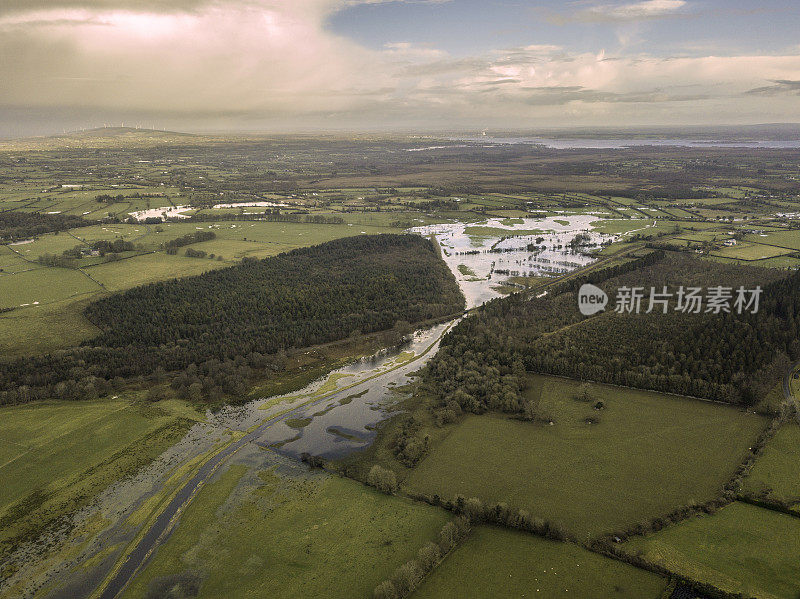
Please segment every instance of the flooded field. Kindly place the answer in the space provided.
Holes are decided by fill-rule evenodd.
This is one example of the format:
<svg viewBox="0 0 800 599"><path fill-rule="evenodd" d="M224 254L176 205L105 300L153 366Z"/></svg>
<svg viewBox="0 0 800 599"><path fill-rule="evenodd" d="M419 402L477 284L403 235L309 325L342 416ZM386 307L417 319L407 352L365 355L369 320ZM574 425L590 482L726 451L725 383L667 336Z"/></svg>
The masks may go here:
<svg viewBox="0 0 800 599"><path fill-rule="evenodd" d="M62 531L54 531L38 541L19 548L11 562L17 570L0 594L13 585L19 596L29 597L52 584L51 598L85 596L102 587L101 597L114 597L136 573L168 535L188 501L214 476L220 466L236 462L260 469L273 462L275 453L298 460L303 453L336 459L369 446L381 422L396 413L397 400L403 397L401 389L437 350L440 339L457 320L416 331L402 347L386 350L339 368L297 392L258 400L205 415L207 420L194 426L187 435L143 471L110 487L71 519ZM511 276L553 276L573 270L596 260L590 253L616 237L592 231L591 223L603 216L595 214L562 214L541 218L491 219L476 223L451 223L412 228L413 233L434 237L441 246L442 254L466 296L469 308L500 295L496 288ZM58 559L44 558L43 545L63 544Z"/></svg>
<svg viewBox="0 0 800 599"><path fill-rule="evenodd" d="M172 206L152 208L145 210L130 212L129 215L140 222L150 218L179 219L187 219L191 216L185 213L188 211L197 209L197 207L189 205L180 205L176 206ZM255 201L251 202L231 203L221 203L213 205L211 209L243 208L250 207L285 207L286 204L267 201Z"/></svg>
<svg viewBox="0 0 800 599"><path fill-rule="evenodd" d="M366 447L374 436L376 425L392 414L399 387L409 382L411 375L435 354L441 337L456 320L429 329L419 330L400 348L385 350L335 370L296 393L257 400L241 406L230 406L217 413L208 412L206 422L195 425L184 438L137 475L119 482L98 496L90 506L77 513L65 527L19 549L11 562L17 570L0 591L0 597L13 585L26 598L52 583L57 587L46 596L57 598L86 596L102 582L132 542L137 545L127 556L102 597L112 597L149 556L153 548L168 534L183 506L223 463L244 463L258 468L270 463L272 450L298 459L302 452L333 458ZM42 547L66 540L61 561L42 560ZM154 521L150 520L154 505L162 504ZM98 522L106 524L96 531Z"/></svg>
<svg viewBox="0 0 800 599"><path fill-rule="evenodd" d="M495 288L514 276L557 276L589 264L596 259L589 252L615 240L616 236L597 233L590 225L604 216L600 214L561 214L551 217L506 219L492 218L476 223L451 223L422 226L411 229L415 233L434 237L441 247L443 257L458 281L467 299L468 307L474 307L501 295Z"/></svg>

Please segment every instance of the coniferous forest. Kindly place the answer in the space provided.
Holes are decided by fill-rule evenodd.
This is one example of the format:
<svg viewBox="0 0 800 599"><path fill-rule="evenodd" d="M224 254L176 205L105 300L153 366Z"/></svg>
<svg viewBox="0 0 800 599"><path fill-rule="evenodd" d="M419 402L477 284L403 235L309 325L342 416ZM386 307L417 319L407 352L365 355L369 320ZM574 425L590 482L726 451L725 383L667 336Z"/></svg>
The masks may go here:
<svg viewBox="0 0 800 599"><path fill-rule="evenodd" d="M401 322L414 323L463 311L464 299L448 267L440 260L431 241L414 235L378 235L346 238L260 260L246 259L238 265L197 276L150 284L91 303L84 313L103 333L82 346L42 356L19 359L0 365L0 400L7 405L47 397L78 399L102 394L118 381L159 372L185 371L173 381L177 387L197 386L194 393L219 389L227 393L241 393L253 371L276 365L284 350L334 341L356 334L387 330Z"/></svg>
<svg viewBox="0 0 800 599"><path fill-rule="evenodd" d="M45 214L37 212L5 211L0 211L0 242L11 242L36 236L49 232L58 232L67 230L71 228L87 226L93 223L78 216L65 214Z"/></svg>
<svg viewBox="0 0 800 599"><path fill-rule="evenodd" d="M612 302L607 311L590 317L582 316L577 308L576 291L581 280L534 300L518 294L489 302L475 315L461 322L443 339L439 353L430 361L424 377L440 401L440 419L463 410L475 413L487 411L523 412L526 408L521 392L528 371L686 395L745 405L753 405L775 385L792 360L800 359L800 274L786 275L773 270L712 263L689 257L655 252L625 266L594 273L592 282L604 289ZM665 285L674 289L678 286L763 287L758 313L682 313L671 306L665 315L660 310L647 314L645 299L641 313L617 313L612 309L616 289L623 286L661 289Z"/></svg>

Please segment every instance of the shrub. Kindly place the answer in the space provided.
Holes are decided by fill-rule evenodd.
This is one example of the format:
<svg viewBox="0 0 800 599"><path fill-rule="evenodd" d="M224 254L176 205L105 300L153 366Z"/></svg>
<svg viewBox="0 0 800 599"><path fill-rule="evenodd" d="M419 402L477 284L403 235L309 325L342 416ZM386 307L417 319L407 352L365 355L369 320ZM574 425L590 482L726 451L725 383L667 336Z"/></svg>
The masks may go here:
<svg viewBox="0 0 800 599"><path fill-rule="evenodd" d="M397 489L398 485L395 473L392 470L386 469L376 464L370 470L367 479L367 484L385 493L390 494L394 493Z"/></svg>

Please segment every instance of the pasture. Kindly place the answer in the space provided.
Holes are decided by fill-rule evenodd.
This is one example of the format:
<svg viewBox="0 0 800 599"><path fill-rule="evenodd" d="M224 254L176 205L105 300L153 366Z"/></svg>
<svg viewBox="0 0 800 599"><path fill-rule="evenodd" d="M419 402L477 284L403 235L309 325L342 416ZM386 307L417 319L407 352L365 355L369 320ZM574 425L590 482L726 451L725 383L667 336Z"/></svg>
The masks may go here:
<svg viewBox="0 0 800 599"><path fill-rule="evenodd" d="M413 595L414 599L448 599L454 597L469 597L473 599L494 599L501 588L504 597L526 597L552 599L576 597L598 599L658 599L666 586L666 580L654 574L590 552L574 544L556 542L516 531L483 526L473 530L470 536L454 550Z"/></svg>
<svg viewBox="0 0 800 599"><path fill-rule="evenodd" d="M154 580L167 580L188 571L206 573L198 597L217 598L271 597L277 599L301 597L353 598L370 597L375 586L393 573L396 568L416 555L417 550L429 541L435 541L442 526L451 516L443 510L384 495L355 482L318 472L308 473L303 466L280 460L279 468L248 473L246 467L234 464L211 483L205 486L183 514L176 530L158 552L158 559L150 562L123 595L125 599L143 597Z"/></svg>
<svg viewBox="0 0 800 599"><path fill-rule="evenodd" d="M630 552L640 552L646 558L685 576L709 582L724 590L765 599L796 599L800 593L800 562L797 558L800 553L800 519L794 517L746 504L735 502L710 516L698 517L645 537L637 537L622 546Z"/></svg>
<svg viewBox="0 0 800 599"><path fill-rule="evenodd" d="M793 420L784 424L767 444L762 454L757 460L748 477L743 480L743 490L747 493L756 495L765 494L769 498L788 503L800 502L800 426Z"/></svg>
<svg viewBox="0 0 800 599"><path fill-rule="evenodd" d="M132 397L86 401L51 401L4 407L0 411L0 435L5 442L0 450L0 478L4 481L0 491L0 519L2 531L0 543L37 529L42 523L79 506L91 496L122 476L133 473L179 439L191 423L202 416L183 401L169 400L147 405L131 402Z"/></svg>
<svg viewBox="0 0 800 599"><path fill-rule="evenodd" d="M592 403L575 400L579 382L552 377L531 376L528 394L539 399L539 411L555 424L523 422L498 415L469 416L446 432L446 436L410 474L403 485L411 491L450 498L458 494L527 509L534 516L560 522L582 538L622 529L645 519L665 514L692 501L700 502L713 498L730 477L767 421L762 417L727 406L644 391L604 385L591 385ZM593 408L594 401L603 401L603 410ZM588 423L587 418L597 418L598 423Z"/></svg>

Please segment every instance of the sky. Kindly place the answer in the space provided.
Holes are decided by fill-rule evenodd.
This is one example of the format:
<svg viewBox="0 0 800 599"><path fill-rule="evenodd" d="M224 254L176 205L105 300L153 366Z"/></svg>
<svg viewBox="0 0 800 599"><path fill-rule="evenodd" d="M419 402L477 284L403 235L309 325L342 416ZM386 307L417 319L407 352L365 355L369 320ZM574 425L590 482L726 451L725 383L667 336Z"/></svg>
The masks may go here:
<svg viewBox="0 0 800 599"><path fill-rule="evenodd" d="M794 0L566 0L1 0L0 5L0 135L35 135L108 125L140 126L192 131L500 130L560 127L751 124L800 121L800 9Z"/></svg>

